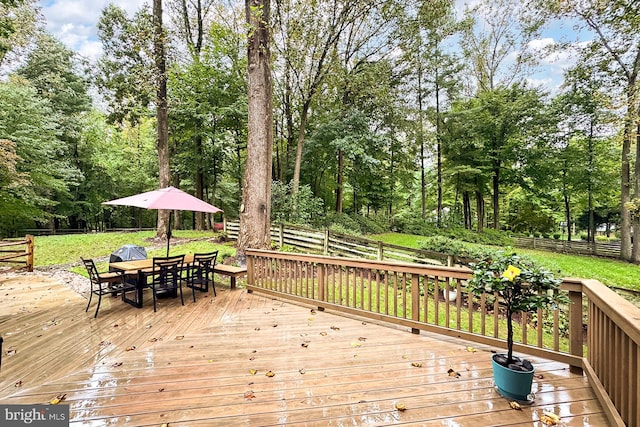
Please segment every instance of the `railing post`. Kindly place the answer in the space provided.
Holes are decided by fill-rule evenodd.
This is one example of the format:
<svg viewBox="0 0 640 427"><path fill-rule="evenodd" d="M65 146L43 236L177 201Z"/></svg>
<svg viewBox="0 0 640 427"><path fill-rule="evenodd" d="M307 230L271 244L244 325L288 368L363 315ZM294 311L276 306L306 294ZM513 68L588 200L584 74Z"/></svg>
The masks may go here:
<svg viewBox="0 0 640 427"><path fill-rule="evenodd" d="M324 255L328 255L329 251L329 230L327 227L324 232L323 252Z"/></svg>
<svg viewBox="0 0 640 427"><path fill-rule="evenodd" d="M254 284L254 256L250 255L246 257L247 277L247 284L253 286Z"/></svg>
<svg viewBox="0 0 640 427"><path fill-rule="evenodd" d="M318 282L317 287L318 285L318 297L319 301L325 302L327 297L325 293L325 272L326 268L325 264L320 264L320 262L317 266ZM323 307L319 307L319 309L323 310Z"/></svg>
<svg viewBox="0 0 640 427"><path fill-rule="evenodd" d="M418 322L420 321L420 302L421 294L420 296L419 277L417 274L412 274L411 279L411 292L412 320ZM412 334L420 334L420 329L412 328Z"/></svg>
<svg viewBox="0 0 640 427"><path fill-rule="evenodd" d="M281 249L284 245L284 225L282 222L279 226L279 246Z"/></svg>
<svg viewBox="0 0 640 427"><path fill-rule="evenodd" d="M582 291L572 291L569 291L570 306L569 309L569 348L570 354L583 358L583 334L582 311ZM582 366L570 366L570 372L578 374L583 374Z"/></svg>
<svg viewBox="0 0 640 427"><path fill-rule="evenodd" d="M382 241L378 241L377 256L377 260L382 261L384 258L383 245L384 245Z"/></svg>
<svg viewBox="0 0 640 427"><path fill-rule="evenodd" d="M29 272L33 272L34 262L34 239L33 235L26 235L25 237L27 244L27 249L26 247L27 253L26 265L28 273Z"/></svg>

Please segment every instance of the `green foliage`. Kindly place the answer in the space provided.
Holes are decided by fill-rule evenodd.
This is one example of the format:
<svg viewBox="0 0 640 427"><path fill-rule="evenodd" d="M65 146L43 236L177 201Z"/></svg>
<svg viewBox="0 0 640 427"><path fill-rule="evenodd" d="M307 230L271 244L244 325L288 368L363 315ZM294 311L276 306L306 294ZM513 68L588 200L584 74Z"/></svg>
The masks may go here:
<svg viewBox="0 0 640 427"><path fill-rule="evenodd" d="M288 223L302 225L311 225L323 214L323 205L321 199L314 197L312 192L309 186L301 186L295 196L292 196L292 183L284 184L278 181L272 181L271 209L271 221L281 223Z"/></svg>
<svg viewBox="0 0 640 427"><path fill-rule="evenodd" d="M522 312L531 314L540 309L555 309L559 304L568 302L568 298L563 294L557 292L562 280L557 278L549 271L537 265L531 261L514 254L497 253L493 258L482 260L472 265L473 273L472 279L467 282L467 289L479 298L482 294L497 295L501 303L506 307L507 319L508 364L513 360L513 335L512 316L516 313Z"/></svg>

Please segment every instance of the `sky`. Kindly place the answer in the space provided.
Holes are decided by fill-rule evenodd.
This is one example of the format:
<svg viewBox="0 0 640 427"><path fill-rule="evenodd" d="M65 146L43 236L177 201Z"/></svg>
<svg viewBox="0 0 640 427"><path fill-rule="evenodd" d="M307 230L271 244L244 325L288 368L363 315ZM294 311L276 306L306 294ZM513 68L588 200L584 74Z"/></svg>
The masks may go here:
<svg viewBox="0 0 640 427"><path fill-rule="evenodd" d="M97 37L97 23L103 8L109 3L113 3L125 9L130 16L141 6L145 3L145 0L40 0L39 3L47 23L47 30L68 47L86 57L93 59L97 58L101 52L101 44ZM540 55L541 70L529 77L530 84L537 87L542 87L552 92L556 90L562 80L562 74L564 69L573 64L573 59L567 54L551 56ZM563 38L574 38L572 25L559 23L548 29L541 39L534 41L533 46L542 48ZM478 0L457 0L459 10L463 9L464 4L476 2Z"/></svg>

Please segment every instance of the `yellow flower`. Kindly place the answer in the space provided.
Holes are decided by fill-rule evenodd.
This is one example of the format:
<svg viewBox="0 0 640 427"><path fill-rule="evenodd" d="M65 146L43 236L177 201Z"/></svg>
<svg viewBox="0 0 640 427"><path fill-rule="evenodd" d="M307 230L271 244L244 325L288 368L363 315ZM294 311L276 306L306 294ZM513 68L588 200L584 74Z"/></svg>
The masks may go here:
<svg viewBox="0 0 640 427"><path fill-rule="evenodd" d="M506 278L511 281L513 281L516 277L520 275L520 269L510 264L506 271L503 272L502 277Z"/></svg>

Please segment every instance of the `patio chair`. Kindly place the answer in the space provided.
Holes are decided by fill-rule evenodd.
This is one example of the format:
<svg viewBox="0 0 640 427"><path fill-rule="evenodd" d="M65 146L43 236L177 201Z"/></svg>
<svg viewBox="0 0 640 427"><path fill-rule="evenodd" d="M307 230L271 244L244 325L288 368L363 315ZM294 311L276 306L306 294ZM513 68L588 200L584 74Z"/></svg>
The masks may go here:
<svg viewBox="0 0 640 427"><path fill-rule="evenodd" d="M182 306L184 303L182 288L182 279L181 275L184 263L184 255L178 256L160 257L154 257L153 261L152 280L150 285L153 294L154 312L157 310L157 299L159 295L176 297L179 289Z"/></svg>
<svg viewBox="0 0 640 427"><path fill-rule="evenodd" d="M187 286L192 288L195 302L195 291L196 289L203 292L208 292L210 282L215 297L216 295L214 273L218 251L215 251L210 253L198 253L194 254L194 260L188 271L187 282Z"/></svg>
<svg viewBox="0 0 640 427"><path fill-rule="evenodd" d="M104 295L110 294L115 296L119 291L124 295L125 290L135 289L135 285L126 283L124 279L125 275L119 272L111 272L99 273L93 259L87 259L81 258L87 270L91 286L88 303L85 312L87 312L91 303L92 298L94 294L98 296L98 301L94 317L95 319L97 317L103 294Z"/></svg>

